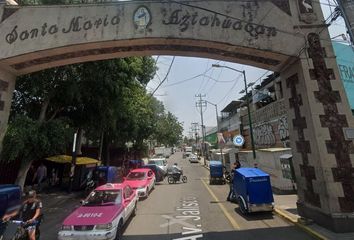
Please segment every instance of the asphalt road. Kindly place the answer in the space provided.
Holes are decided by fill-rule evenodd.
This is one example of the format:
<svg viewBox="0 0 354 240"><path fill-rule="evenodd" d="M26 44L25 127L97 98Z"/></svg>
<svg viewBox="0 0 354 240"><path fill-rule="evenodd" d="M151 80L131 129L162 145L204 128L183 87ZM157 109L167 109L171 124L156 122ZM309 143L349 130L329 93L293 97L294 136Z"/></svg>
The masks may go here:
<svg viewBox="0 0 354 240"><path fill-rule="evenodd" d="M187 240L197 239L224 240L231 239L260 240L293 240L306 240L312 238L297 228L276 215L272 214L258 214L245 217L239 213L237 204L225 201L228 191L228 185L209 185L208 179L209 171L198 163L191 164L186 159L182 159L182 153L176 153L168 160L170 165L176 162L183 168L184 173L188 178L188 183L168 184L166 179L163 183L158 183L147 199L139 202L137 215L127 224L123 236L123 240L170 240L174 239ZM79 206L80 195L74 194L68 195L66 194L55 193L42 196L45 217L41 227L41 239L48 240L55 240L62 221L74 208Z"/></svg>
<svg viewBox="0 0 354 240"><path fill-rule="evenodd" d="M169 160L169 164L176 162L183 168L184 173L188 178L188 183L172 184L168 184L166 180L162 183L157 185L155 189L146 200L139 202L138 211L138 215L131 220L124 233L123 240L164 240L179 239L183 240L192 239L231 239L268 240L299 239L304 240L313 238L287 222L278 216L270 213L262 214L257 214L245 217L240 214L236 204L225 201L228 191L228 185L214 185L210 186L208 179L209 172L200 164L195 163L191 164L186 159L182 159L182 153L175 153Z"/></svg>

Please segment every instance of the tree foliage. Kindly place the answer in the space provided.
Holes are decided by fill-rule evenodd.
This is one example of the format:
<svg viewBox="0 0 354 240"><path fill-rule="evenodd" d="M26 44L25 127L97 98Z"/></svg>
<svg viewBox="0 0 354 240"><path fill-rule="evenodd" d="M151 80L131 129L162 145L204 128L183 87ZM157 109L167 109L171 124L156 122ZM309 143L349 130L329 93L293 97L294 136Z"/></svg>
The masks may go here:
<svg viewBox="0 0 354 240"><path fill-rule="evenodd" d="M31 161L53 155L62 153L64 152L71 137L72 130L68 126L67 122L61 119L58 119L42 124L25 116L18 116L10 123L3 141L2 159L9 161L15 160L19 157L25 161Z"/></svg>

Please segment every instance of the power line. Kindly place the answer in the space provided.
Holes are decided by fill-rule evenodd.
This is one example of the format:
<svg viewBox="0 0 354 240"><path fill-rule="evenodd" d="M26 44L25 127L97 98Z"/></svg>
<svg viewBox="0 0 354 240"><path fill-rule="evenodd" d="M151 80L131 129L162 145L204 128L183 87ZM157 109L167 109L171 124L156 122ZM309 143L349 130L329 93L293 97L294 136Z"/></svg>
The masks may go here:
<svg viewBox="0 0 354 240"><path fill-rule="evenodd" d="M169 87L174 86L185 83L185 82L190 81L199 77L203 77L201 76L208 78L210 80L214 81L216 83L229 83L235 81L233 80L228 80L224 81L222 80L218 80L208 75L204 74L200 74L196 75L190 78L184 80L178 81L178 82L163 86L165 87Z"/></svg>
<svg viewBox="0 0 354 240"><path fill-rule="evenodd" d="M239 75L239 77L235 79L235 82L231 88L228 92L228 93L224 95L224 97L216 104L218 105L223 101L224 101L225 98L232 92L239 80L243 75Z"/></svg>
<svg viewBox="0 0 354 240"><path fill-rule="evenodd" d="M175 56L174 56L169 67L167 72L164 78L156 88L151 94L152 97L154 94L158 89L166 80L167 79L172 67L175 60Z"/></svg>

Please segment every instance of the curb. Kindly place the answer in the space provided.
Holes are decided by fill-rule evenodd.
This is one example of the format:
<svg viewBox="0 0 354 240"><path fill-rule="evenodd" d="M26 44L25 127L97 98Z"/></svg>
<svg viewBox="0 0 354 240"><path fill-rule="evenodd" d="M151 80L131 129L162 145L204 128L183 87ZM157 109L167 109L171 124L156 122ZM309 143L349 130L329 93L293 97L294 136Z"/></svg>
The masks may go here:
<svg viewBox="0 0 354 240"><path fill-rule="evenodd" d="M289 222L293 223L296 226L300 228L307 233L313 237L320 240L329 240L328 238L317 232L309 227L306 226L298 222L297 219L295 219L288 215L282 210L276 208L275 207L274 212L281 217Z"/></svg>

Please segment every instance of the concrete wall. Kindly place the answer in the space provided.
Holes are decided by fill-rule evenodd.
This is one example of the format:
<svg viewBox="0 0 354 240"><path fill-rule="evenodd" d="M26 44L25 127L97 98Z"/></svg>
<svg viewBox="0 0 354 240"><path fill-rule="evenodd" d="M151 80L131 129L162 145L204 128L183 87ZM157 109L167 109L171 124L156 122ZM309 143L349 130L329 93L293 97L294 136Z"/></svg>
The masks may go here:
<svg viewBox="0 0 354 240"><path fill-rule="evenodd" d="M275 192L282 193L293 191L294 184L289 179L285 179L283 176L280 161L280 156L286 154L292 154L291 149L287 148L280 149L280 148L274 149L276 148L268 148L270 149L257 150L257 160L255 161L253 160L253 156L251 151L241 151L238 153L240 162L243 167L254 167L257 162L258 167L269 174L271 179L271 183L273 188Z"/></svg>

